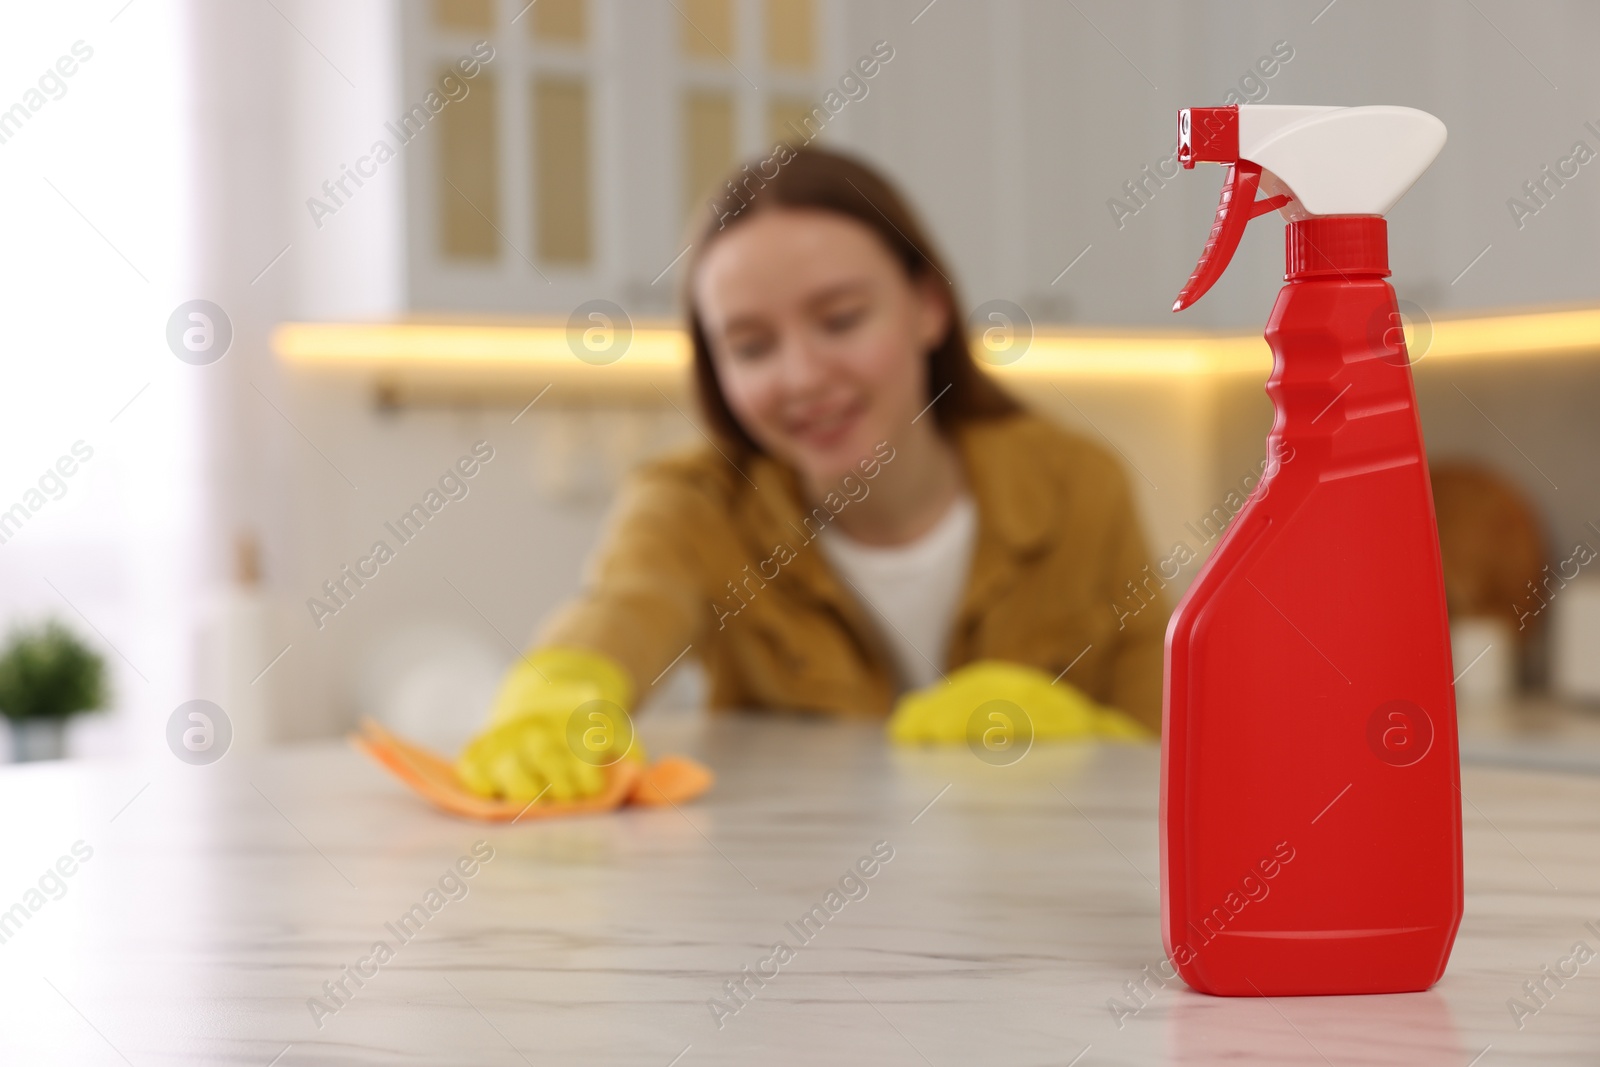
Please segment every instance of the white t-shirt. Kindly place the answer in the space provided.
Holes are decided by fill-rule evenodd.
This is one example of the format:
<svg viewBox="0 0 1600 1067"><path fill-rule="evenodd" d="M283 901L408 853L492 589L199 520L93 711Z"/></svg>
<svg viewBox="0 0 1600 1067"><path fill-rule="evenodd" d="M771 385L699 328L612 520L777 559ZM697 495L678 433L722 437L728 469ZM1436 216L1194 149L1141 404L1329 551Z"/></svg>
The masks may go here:
<svg viewBox="0 0 1600 1067"><path fill-rule="evenodd" d="M820 543L828 560L866 608L890 650L896 666L902 691L919 688L940 680L951 629L969 571L977 532L977 509L971 497L963 493L933 528L912 543L888 547L865 545L852 540L832 526L821 532Z"/></svg>

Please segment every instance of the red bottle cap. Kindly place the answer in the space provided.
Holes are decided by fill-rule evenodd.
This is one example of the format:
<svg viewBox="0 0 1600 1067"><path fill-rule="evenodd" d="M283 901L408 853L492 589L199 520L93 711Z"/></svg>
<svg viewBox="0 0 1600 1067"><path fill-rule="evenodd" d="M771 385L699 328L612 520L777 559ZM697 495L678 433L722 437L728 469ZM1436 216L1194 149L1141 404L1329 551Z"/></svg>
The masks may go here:
<svg viewBox="0 0 1600 1067"><path fill-rule="evenodd" d="M1384 277L1389 275L1386 220L1379 216L1333 215L1291 221L1285 228L1286 250L1285 281L1334 275L1343 277L1363 275Z"/></svg>

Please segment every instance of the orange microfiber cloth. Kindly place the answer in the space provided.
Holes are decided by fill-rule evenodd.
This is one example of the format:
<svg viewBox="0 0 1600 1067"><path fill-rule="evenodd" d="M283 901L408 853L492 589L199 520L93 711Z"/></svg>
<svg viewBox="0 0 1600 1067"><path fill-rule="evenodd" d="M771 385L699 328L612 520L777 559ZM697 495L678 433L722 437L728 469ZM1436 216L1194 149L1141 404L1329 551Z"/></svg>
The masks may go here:
<svg viewBox="0 0 1600 1067"><path fill-rule="evenodd" d="M368 717L361 722L359 732L349 735L353 744L430 803L449 814L485 821L508 821L610 811L625 804L656 806L685 802L705 793L715 780L710 769L686 757L666 756L645 767L626 758L605 768L608 780L601 794L578 800L527 804L476 795L461 782L453 765L447 760L392 733Z"/></svg>

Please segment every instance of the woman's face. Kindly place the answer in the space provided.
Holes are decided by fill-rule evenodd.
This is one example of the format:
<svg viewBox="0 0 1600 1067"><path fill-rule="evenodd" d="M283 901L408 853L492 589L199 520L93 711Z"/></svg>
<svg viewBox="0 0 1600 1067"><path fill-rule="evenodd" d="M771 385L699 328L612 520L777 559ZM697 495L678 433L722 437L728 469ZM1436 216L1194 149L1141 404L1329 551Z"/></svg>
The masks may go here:
<svg viewBox="0 0 1600 1067"><path fill-rule="evenodd" d="M822 210L785 208L763 211L719 237L703 257L693 282L693 297L705 331L719 385L738 422L766 452L796 468L812 488L829 486L848 473L881 442L902 438L927 402L927 354L946 333L949 319L946 303L937 285L913 281L871 229L847 216Z"/></svg>

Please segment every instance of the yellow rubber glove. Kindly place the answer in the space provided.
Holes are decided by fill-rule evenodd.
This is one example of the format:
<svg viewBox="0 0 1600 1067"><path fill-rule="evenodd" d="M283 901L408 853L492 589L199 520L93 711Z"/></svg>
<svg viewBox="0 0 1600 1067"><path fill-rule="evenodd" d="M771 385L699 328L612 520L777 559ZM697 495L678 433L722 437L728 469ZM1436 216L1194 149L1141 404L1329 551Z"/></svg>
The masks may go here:
<svg viewBox="0 0 1600 1067"><path fill-rule="evenodd" d="M1148 740L1152 733L1125 713L1097 704L1072 685L1053 681L1046 673L1018 664L986 659L952 671L947 680L901 697L886 727L891 740L900 744L983 744L993 749L993 739L1008 745L1015 739L1097 739Z"/></svg>
<svg viewBox="0 0 1600 1067"><path fill-rule="evenodd" d="M636 741L627 709L632 700L632 686L622 667L606 656L586 650L546 648L524 657L508 672L492 705L488 727L468 744L455 764L459 776L473 793L521 802L573 800L595 795L605 787L605 767L622 759L644 760L643 747Z"/></svg>

